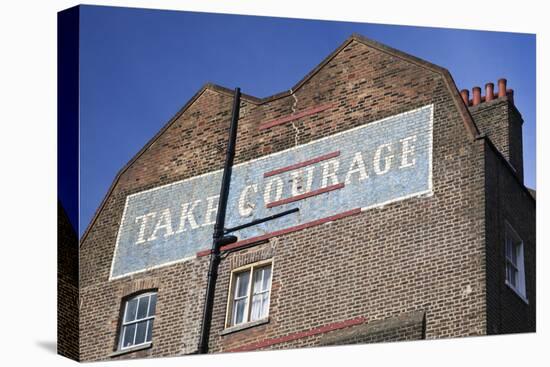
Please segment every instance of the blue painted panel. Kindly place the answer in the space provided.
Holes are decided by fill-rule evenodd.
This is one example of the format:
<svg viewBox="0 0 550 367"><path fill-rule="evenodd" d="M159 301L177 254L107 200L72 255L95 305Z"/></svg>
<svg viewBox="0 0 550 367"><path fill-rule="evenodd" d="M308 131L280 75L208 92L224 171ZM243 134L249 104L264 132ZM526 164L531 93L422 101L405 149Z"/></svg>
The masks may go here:
<svg viewBox="0 0 550 367"><path fill-rule="evenodd" d="M432 193L432 125L433 105L418 109L358 127L319 140L234 166L225 227L231 227L296 207L299 212L236 232L237 237L242 240L327 217L358 208L367 209L414 196ZM222 172L217 171L128 196L118 236L110 277L115 278L194 257L197 251L210 248ZM337 157L265 178L264 173L335 152L340 152ZM297 201L269 208L265 204L343 183L344 187Z"/></svg>

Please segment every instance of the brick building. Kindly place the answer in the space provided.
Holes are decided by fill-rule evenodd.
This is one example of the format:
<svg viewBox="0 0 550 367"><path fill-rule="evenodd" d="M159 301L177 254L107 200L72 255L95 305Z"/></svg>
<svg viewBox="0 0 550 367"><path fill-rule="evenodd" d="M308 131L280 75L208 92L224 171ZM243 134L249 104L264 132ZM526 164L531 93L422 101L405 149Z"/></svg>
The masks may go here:
<svg viewBox="0 0 550 367"><path fill-rule="evenodd" d="M522 120L504 80L495 88L489 83L482 98L480 88L474 88L472 101L466 91L459 93L448 70L354 34L290 90L264 99L242 95L237 147L226 222L229 227L298 207L298 212L235 233L240 240L223 248L215 294L209 345L210 353L372 342L438 338L535 331L535 200L523 183ZM197 352L209 262L212 231L232 105L233 91L211 84L204 86L118 174L80 242L80 359L84 361L183 355Z"/></svg>

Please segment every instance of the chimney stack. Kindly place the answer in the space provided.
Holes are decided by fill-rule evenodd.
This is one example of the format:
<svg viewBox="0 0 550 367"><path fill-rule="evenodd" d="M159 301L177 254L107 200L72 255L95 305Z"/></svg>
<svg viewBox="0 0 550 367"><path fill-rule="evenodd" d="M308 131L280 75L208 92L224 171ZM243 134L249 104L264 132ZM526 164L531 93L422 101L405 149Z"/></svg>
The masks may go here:
<svg viewBox="0 0 550 367"><path fill-rule="evenodd" d="M479 105L481 102L481 88L477 86L473 88L473 106Z"/></svg>
<svg viewBox="0 0 550 367"><path fill-rule="evenodd" d="M492 83L487 83L485 86L485 101L488 102L494 99L494 84Z"/></svg>
<svg viewBox="0 0 550 367"><path fill-rule="evenodd" d="M514 89L507 89L507 80L502 78L496 83L489 82L485 84L485 89L484 96L481 95L481 88L478 86L472 88L472 100L469 100L469 95L468 90L460 90L461 98L469 109L479 129L480 133L486 134L494 145L502 155L512 166L515 170L519 179L523 181L523 160L522 125L523 121L519 112L516 108L510 108L514 103ZM486 102L490 107L484 108ZM495 84L498 85L498 90L495 90Z"/></svg>
<svg viewBox="0 0 550 367"><path fill-rule="evenodd" d="M502 78L498 80L498 85L499 89L498 90L498 98L506 96L506 90L507 80L503 78Z"/></svg>
<svg viewBox="0 0 550 367"><path fill-rule="evenodd" d="M495 92L495 85L490 82L485 84L485 95L481 97L481 88L477 86L472 88L473 92L472 100L469 100L469 91L465 89L461 90L460 94L464 102L468 106L476 106L482 103L491 101L506 96L511 103L514 104L514 100L513 97L514 93L512 89L507 89L507 80L503 78L498 80L498 93Z"/></svg>
<svg viewBox="0 0 550 367"><path fill-rule="evenodd" d="M469 91L466 89L462 89L460 93L463 100L466 106L470 105L469 104Z"/></svg>

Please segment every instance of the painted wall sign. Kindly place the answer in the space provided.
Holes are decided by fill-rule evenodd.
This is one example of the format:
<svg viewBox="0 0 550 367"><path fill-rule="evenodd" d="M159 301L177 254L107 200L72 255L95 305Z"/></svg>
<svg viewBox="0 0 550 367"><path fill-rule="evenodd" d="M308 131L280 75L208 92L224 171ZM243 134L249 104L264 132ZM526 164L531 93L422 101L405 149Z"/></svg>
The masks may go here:
<svg viewBox="0 0 550 367"><path fill-rule="evenodd" d="M433 104L377 121L283 151L236 165L233 170L226 223L228 228L296 207L300 208L299 212L233 233L242 240L329 217L357 208L364 210L414 196L432 194L432 138ZM219 170L127 196L121 225L119 229L111 270L111 279L193 258L198 251L210 248L220 186L222 170Z"/></svg>

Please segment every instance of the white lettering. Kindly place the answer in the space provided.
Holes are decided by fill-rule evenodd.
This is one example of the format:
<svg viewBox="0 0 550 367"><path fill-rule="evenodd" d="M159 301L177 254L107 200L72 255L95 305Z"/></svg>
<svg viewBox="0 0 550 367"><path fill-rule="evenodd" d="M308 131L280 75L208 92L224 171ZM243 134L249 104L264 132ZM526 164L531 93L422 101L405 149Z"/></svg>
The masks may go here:
<svg viewBox="0 0 550 367"><path fill-rule="evenodd" d="M292 196L295 196L309 192L311 189L313 181L313 172L316 167L312 166L307 168L306 169L306 182L304 188L304 183L303 172L302 170L296 171L291 173L292 180L292 186L291 188Z"/></svg>
<svg viewBox="0 0 550 367"><path fill-rule="evenodd" d="M201 202L201 200L196 200L190 207L190 203L186 203L182 204L182 210L180 219L180 223L178 229L175 233L180 233L185 231L187 230L185 227L186 220L188 221L191 227L191 229L195 229L199 227L193 215L193 211L197 205L197 204Z"/></svg>
<svg viewBox="0 0 550 367"><path fill-rule="evenodd" d="M247 195L250 190L254 191L254 193L258 193L258 188L257 184L252 184L254 185L245 186L245 187L241 193L240 196L238 204L238 209L239 213L242 217L246 217L251 215L255 207L255 203L248 201L247 196Z"/></svg>
<svg viewBox="0 0 550 367"><path fill-rule="evenodd" d="M400 141L402 145L402 154L401 165L399 166L400 170L402 168L413 166L415 165L415 160L414 156L411 160L409 160L409 156L414 155L415 151L415 146L409 143L413 142L412 143L416 142L417 135L414 135L409 137L400 140Z"/></svg>
<svg viewBox="0 0 550 367"><path fill-rule="evenodd" d="M166 238L175 234L207 226L214 225L220 195L216 195L182 204L177 231L173 226L171 208L156 212L152 212L136 217L135 222L139 229L136 244L140 244L156 240L162 236ZM390 171L395 162L399 169L415 166L416 162L415 156L416 150L417 135L413 135L401 139L397 142L382 144L376 148L373 158L373 170L376 175L383 175ZM280 200L289 191L292 198L313 191L314 175L318 165L312 165L290 172L290 188L282 176L275 176L268 179L265 183L263 194L263 199L266 205ZM353 180L362 181L369 178L369 174L365 160L364 152L359 151L353 153L344 160L347 170L340 173L340 160L336 158L321 162L320 189L339 184L339 178L342 178L345 185L351 184ZM254 183L245 186L240 193L237 205L238 214L242 217L248 217L253 214L257 204L258 195L262 195L258 184ZM203 223L199 225L196 220L202 221L201 216L197 217L195 211L203 200L206 201L206 209Z"/></svg>
<svg viewBox="0 0 550 367"><path fill-rule="evenodd" d="M204 226L208 226L214 224L215 224L215 215L217 212L217 207L219 196L220 195L214 195L216 196L207 197L207 207L205 215L205 222L201 225Z"/></svg>
<svg viewBox="0 0 550 367"><path fill-rule="evenodd" d="M351 178L352 174L359 173L359 180L361 181L367 178L368 178L368 174L367 174L364 161L361 152L356 152L353 159L349 169L346 175L345 181L345 185L349 185L351 182Z"/></svg>
<svg viewBox="0 0 550 367"><path fill-rule="evenodd" d="M164 237L170 236L173 234L171 214L169 207L161 212L161 215L154 229L152 234L149 238L148 241L152 241L157 239L157 233L160 229L164 229L167 231L164 235Z"/></svg>
<svg viewBox="0 0 550 367"><path fill-rule="evenodd" d="M374 160L374 170L377 175L385 174L386 173L390 170L392 161L394 157L393 155L389 155L384 158L384 167L383 171L380 167L381 155L383 149L386 149L390 154L392 150L391 145L392 144L383 144L378 147L375 153Z"/></svg>
<svg viewBox="0 0 550 367"><path fill-rule="evenodd" d="M277 177L274 177L266 184L264 192L264 201L266 205L269 203L280 200L283 190L283 182L281 178ZM274 183L276 183L276 191L274 200L271 200L271 190Z"/></svg>
<svg viewBox="0 0 550 367"><path fill-rule="evenodd" d="M146 242L145 235L145 230L150 218L154 218L156 216L156 212L152 212L147 214L136 217L135 221L137 224L140 220L141 222L138 237L136 244L141 244Z"/></svg>
<svg viewBox="0 0 550 367"><path fill-rule="evenodd" d="M339 162L337 159L333 159L322 163L323 170L322 175L322 182L321 187L324 188L328 186L328 184L329 178L332 182L332 186L338 184L338 178L336 174L339 168ZM329 167L332 166L334 170L330 171Z"/></svg>

